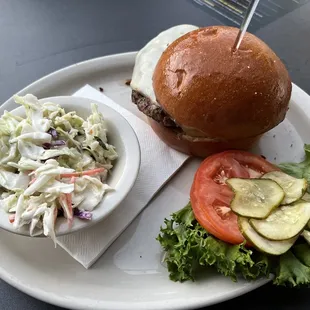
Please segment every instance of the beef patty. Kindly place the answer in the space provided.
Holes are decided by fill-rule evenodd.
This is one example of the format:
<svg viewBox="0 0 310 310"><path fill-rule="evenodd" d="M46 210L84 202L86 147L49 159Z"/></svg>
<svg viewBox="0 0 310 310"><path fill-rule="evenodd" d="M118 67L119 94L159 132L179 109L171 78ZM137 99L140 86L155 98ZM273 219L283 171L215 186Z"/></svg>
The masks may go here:
<svg viewBox="0 0 310 310"><path fill-rule="evenodd" d="M166 127L180 129L180 128L170 117L161 107L151 102L151 100L140 93L134 90L132 92L131 98L132 96L132 102L136 104L139 110L147 116L151 118L159 123L163 124Z"/></svg>

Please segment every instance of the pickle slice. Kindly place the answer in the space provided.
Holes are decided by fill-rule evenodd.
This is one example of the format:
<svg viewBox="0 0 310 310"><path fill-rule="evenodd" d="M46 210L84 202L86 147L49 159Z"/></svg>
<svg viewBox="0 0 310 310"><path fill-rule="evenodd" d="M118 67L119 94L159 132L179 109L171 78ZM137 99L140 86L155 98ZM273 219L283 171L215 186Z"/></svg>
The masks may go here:
<svg viewBox="0 0 310 310"><path fill-rule="evenodd" d="M240 216L259 219L263 219L267 217L272 211L280 205L285 195L283 189L275 181L268 179L253 179L231 178L225 182L231 187L235 194L230 206L233 212Z"/></svg>
<svg viewBox="0 0 310 310"><path fill-rule="evenodd" d="M243 217L239 217L238 222L240 230L243 235L256 249L262 252L272 255L281 255L286 252L292 247L296 240L297 240L298 236L290 239L279 241L272 241L265 238L258 234L250 224L248 219Z"/></svg>
<svg viewBox="0 0 310 310"><path fill-rule="evenodd" d="M291 176L283 172L279 171L275 171L267 173L261 177L265 179L269 179L273 180L279 184L282 188L284 190L285 196L281 204L284 205L293 203L302 198L302 197L305 193L308 185L306 179L302 178L303 179L298 179Z"/></svg>
<svg viewBox="0 0 310 310"><path fill-rule="evenodd" d="M303 195L302 200L303 200L307 202L310 202L310 194L307 192ZM309 231L310 227L310 220L307 224L307 228ZM309 236L309 241L310 239L310 235ZM310 234L310 230L309 233ZM310 243L309 244L310 246Z"/></svg>
<svg viewBox="0 0 310 310"><path fill-rule="evenodd" d="M310 220L310 203L303 201L299 201L291 205L282 206L273 211L267 218L262 220L252 219L249 221L254 230L262 236L270 240L283 240L290 239L300 234Z"/></svg>

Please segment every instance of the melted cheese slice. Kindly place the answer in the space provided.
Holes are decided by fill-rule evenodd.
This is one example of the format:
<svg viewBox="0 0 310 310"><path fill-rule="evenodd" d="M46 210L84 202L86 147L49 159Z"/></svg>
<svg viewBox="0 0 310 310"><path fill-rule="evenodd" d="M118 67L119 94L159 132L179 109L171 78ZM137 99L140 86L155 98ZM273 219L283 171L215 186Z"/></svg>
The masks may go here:
<svg viewBox="0 0 310 310"><path fill-rule="evenodd" d="M198 27L192 25L188 25L183 25L175 26L164 31L154 38L143 47L136 56L132 79L130 85L132 89L137 91L147 97L155 104L157 104L155 94L153 89L152 80L153 73L157 64L157 63L165 49L173 42L177 39L185 34L194 30L198 29Z"/></svg>

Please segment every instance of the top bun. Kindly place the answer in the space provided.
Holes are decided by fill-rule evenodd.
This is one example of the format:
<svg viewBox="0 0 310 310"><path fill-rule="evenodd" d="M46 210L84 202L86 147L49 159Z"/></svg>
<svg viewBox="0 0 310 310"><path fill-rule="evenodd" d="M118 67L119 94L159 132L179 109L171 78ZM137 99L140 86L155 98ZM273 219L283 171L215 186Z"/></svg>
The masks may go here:
<svg viewBox="0 0 310 310"><path fill-rule="evenodd" d="M257 136L271 129L284 120L290 99L292 86L289 75L284 65L274 52L262 41L251 33L246 33L238 50L231 51L239 30L233 27L219 26L213 26L192 31L184 35L172 43L163 53L158 62L153 75L153 86L157 101L170 116L190 137L207 137L213 139L230 140Z"/></svg>

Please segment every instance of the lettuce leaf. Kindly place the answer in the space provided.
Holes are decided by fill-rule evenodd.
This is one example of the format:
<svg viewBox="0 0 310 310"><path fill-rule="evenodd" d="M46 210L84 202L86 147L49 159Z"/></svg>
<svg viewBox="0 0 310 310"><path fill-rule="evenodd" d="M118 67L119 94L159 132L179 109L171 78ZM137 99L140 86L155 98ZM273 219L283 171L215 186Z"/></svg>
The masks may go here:
<svg viewBox="0 0 310 310"><path fill-rule="evenodd" d="M294 177L299 178L305 178L309 183L310 185L310 144L305 144L304 146L305 154L305 158L302 162L298 163L282 163L277 166L284 172Z"/></svg>
<svg viewBox="0 0 310 310"><path fill-rule="evenodd" d="M279 262L276 270L277 276L274 280L274 284L283 286L292 287L299 287L303 286L308 287L310 284L310 270L309 265L304 264L305 261L309 263L310 253L310 247L306 244L302 244L298 245L295 245L292 250L287 252L279 257Z"/></svg>
<svg viewBox="0 0 310 310"><path fill-rule="evenodd" d="M189 280L194 281L202 269L212 268L223 275L229 277L235 282L241 277L251 281L262 277L273 278L274 285L292 287L309 286L310 282L310 246L301 238L292 248L292 249L281 256L271 256L260 252L254 249L246 248L243 244L237 245L232 245L224 242L216 238L210 234L195 220L190 203L186 207L176 213L172 214L171 219L165 219L165 226L160 228L160 233L157 239L165 251L165 260L171 280L182 282Z"/></svg>
<svg viewBox="0 0 310 310"><path fill-rule="evenodd" d="M171 280L176 281L194 280L196 275L201 267L213 267L220 273L231 278L233 281L237 281L238 274L242 274L245 279L255 279L261 275L266 276L269 274L269 261L267 256L263 255L253 255L252 250L245 248L244 244L236 245L231 245L219 240L211 235L203 228L198 223L195 219L189 203L185 208L173 214L171 220L165 219L166 228L161 227L161 233L157 239L160 243L166 252L166 261Z"/></svg>

